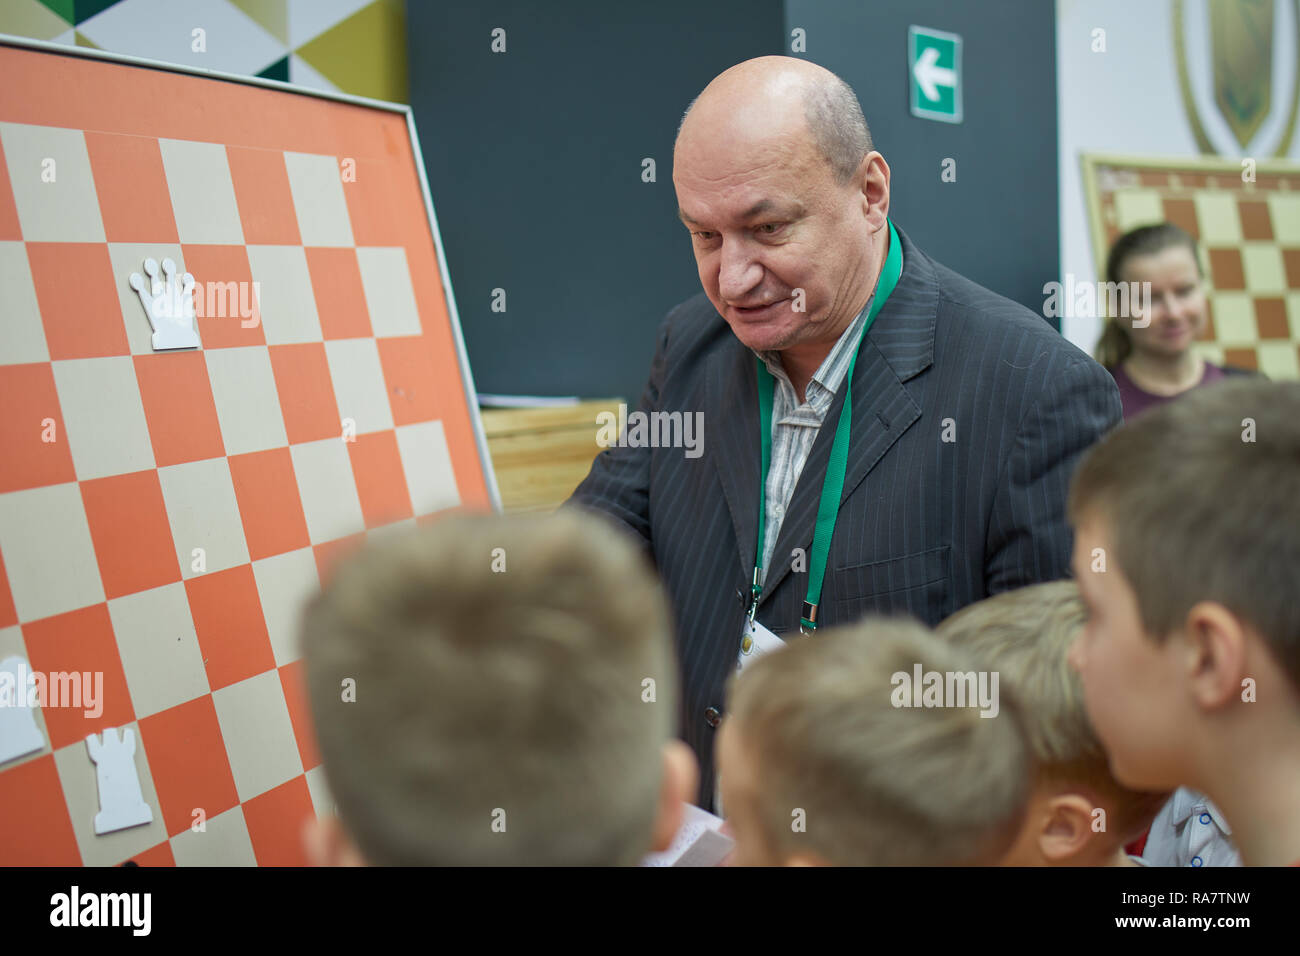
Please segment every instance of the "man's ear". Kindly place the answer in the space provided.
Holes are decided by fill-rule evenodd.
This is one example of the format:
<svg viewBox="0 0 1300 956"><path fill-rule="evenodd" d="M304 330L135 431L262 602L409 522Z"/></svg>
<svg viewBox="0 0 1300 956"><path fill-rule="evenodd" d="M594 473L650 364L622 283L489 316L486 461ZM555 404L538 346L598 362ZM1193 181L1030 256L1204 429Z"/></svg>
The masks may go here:
<svg viewBox="0 0 1300 956"><path fill-rule="evenodd" d="M364 860L337 818L330 814L305 820L302 827L302 841L309 865L323 867L365 866Z"/></svg>
<svg viewBox="0 0 1300 956"><path fill-rule="evenodd" d="M1063 793L1048 799L1041 827L1035 838L1041 852L1048 863L1057 865L1066 864L1083 852L1094 835L1092 827L1094 806L1091 801L1076 793Z"/></svg>
<svg viewBox="0 0 1300 956"><path fill-rule="evenodd" d="M1187 677L1194 702L1203 710L1214 710L1240 699L1242 677L1247 671L1248 650L1245 629L1238 617L1218 602L1202 601L1194 605L1188 612L1182 632Z"/></svg>
<svg viewBox="0 0 1300 956"><path fill-rule="evenodd" d="M884 158L878 151L872 150L862 160L855 175L855 182L860 186L863 209L872 232L876 232L886 227L886 219L889 212L890 190L890 169Z"/></svg>
<svg viewBox="0 0 1300 956"><path fill-rule="evenodd" d="M676 738L664 744L662 751L663 771L657 814L653 831L651 851L660 852L668 849L684 817L684 804L692 799L698 786L698 766L694 753L688 745Z"/></svg>

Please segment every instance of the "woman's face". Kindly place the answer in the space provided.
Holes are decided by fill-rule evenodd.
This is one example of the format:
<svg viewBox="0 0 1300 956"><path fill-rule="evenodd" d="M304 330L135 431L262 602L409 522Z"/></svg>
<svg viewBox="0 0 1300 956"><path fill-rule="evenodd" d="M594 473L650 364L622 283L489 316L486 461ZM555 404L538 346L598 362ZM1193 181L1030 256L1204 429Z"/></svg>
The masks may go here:
<svg viewBox="0 0 1300 956"><path fill-rule="evenodd" d="M1150 299L1140 294L1136 297L1132 320L1120 320L1129 333L1134 350L1166 357L1184 353L1205 329L1207 317L1205 292L1194 255L1187 246L1170 246L1154 254L1133 256L1123 262L1119 277L1123 282L1150 283Z"/></svg>

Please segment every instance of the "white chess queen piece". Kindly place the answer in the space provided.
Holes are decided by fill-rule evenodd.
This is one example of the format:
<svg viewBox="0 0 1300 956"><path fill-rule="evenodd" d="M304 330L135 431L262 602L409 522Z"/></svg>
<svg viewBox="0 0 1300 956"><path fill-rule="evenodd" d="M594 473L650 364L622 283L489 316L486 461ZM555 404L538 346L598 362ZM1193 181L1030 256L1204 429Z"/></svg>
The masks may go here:
<svg viewBox="0 0 1300 956"><path fill-rule="evenodd" d="M0 661L0 764L24 755L44 748L45 741L36 723L34 710L28 692L29 663L21 656L12 656Z"/></svg>
<svg viewBox="0 0 1300 956"><path fill-rule="evenodd" d="M193 296L195 278L188 272L177 278L175 262L167 257L162 262L163 279L159 280L159 264L155 259L149 258L144 261L144 269L149 281L139 273L131 273L128 281L139 297L153 330L152 343L154 350L164 350L200 347L199 337L194 327L195 310Z"/></svg>
<svg viewBox="0 0 1300 956"><path fill-rule="evenodd" d="M87 736L86 742L90 758L96 765L100 810L94 818L94 830L97 835L153 822L152 809L143 799L134 761L136 742L132 728L124 728L119 739L117 728L106 728L103 733L103 744L94 733Z"/></svg>

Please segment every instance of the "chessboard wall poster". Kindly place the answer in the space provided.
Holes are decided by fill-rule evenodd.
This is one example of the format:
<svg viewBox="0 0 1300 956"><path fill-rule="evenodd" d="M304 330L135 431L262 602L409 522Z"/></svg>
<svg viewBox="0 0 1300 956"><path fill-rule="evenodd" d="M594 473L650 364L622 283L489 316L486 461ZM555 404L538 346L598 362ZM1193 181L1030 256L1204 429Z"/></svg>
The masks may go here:
<svg viewBox="0 0 1300 956"><path fill-rule="evenodd" d="M342 553L388 528L422 524L450 507L489 508L497 504L467 364L407 109L3 38L0 52L0 448L0 865L301 865L300 825L330 804L308 720L297 640L298 610Z"/></svg>
<svg viewBox="0 0 1300 956"><path fill-rule="evenodd" d="M1206 331L1194 346L1205 358L1218 363L1260 371L1275 381L1300 379L1300 165L1284 161L1186 158L1171 159L1084 155L1082 161L1094 258L1099 274L1104 270L1107 252L1117 237L1134 227L1168 220L1197 238L1206 284L1209 316Z"/></svg>

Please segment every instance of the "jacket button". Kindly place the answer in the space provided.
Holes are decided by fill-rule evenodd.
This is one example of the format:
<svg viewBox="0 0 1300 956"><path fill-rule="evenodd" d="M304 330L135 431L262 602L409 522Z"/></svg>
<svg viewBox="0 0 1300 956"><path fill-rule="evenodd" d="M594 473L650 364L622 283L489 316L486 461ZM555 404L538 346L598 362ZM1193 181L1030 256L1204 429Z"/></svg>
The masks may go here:
<svg viewBox="0 0 1300 956"><path fill-rule="evenodd" d="M705 722L712 728L717 728L721 721L722 715L719 709L714 706L709 706L705 712Z"/></svg>

